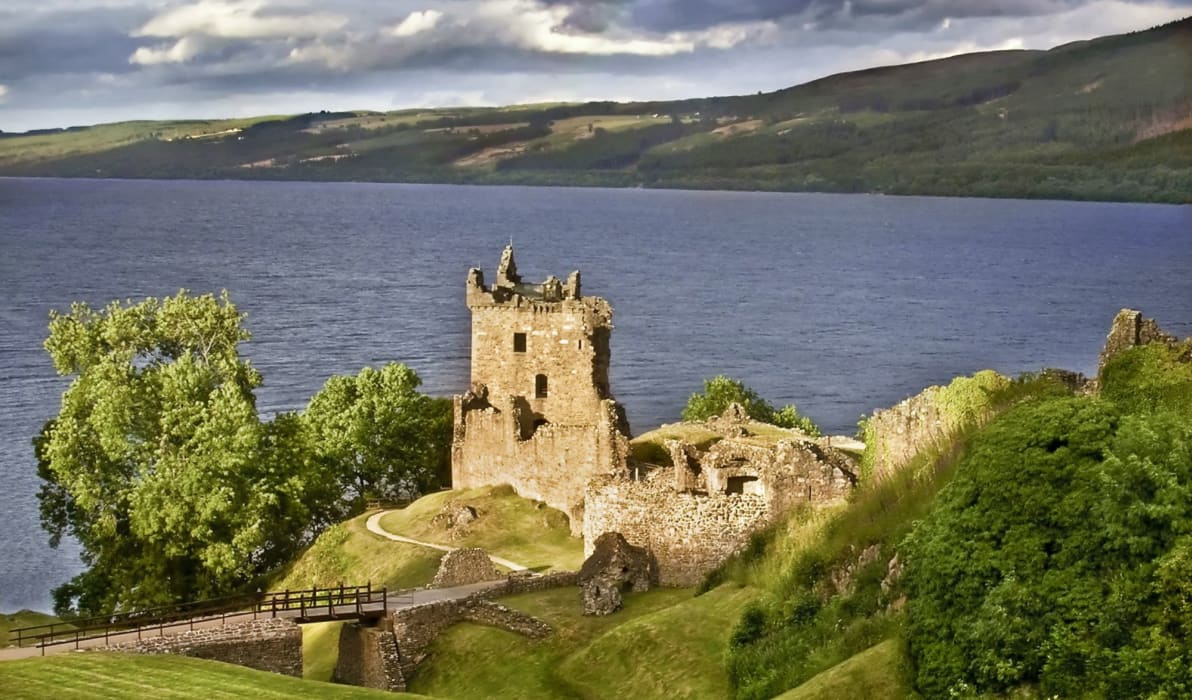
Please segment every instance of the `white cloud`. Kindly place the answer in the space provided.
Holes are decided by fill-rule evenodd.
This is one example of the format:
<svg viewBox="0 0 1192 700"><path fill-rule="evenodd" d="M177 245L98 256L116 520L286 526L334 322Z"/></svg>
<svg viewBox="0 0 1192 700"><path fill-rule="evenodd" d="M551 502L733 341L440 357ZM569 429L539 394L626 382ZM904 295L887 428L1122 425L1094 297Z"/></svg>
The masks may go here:
<svg viewBox="0 0 1192 700"><path fill-rule="evenodd" d="M430 9L426 10L413 12L391 30L392 35L398 37L409 37L433 29L443 17L443 13L437 10Z"/></svg>
<svg viewBox="0 0 1192 700"><path fill-rule="evenodd" d="M130 64L151 65L175 63L183 63L199 55L202 50L202 42L194 37L184 37L172 44L165 44L154 47L139 47L128 59Z"/></svg>
<svg viewBox="0 0 1192 700"><path fill-rule="evenodd" d="M177 38L195 35L234 39L254 39L315 37L344 27L349 19L341 15L321 12L297 13L281 13L279 7L270 5L262 0L200 0L194 3L173 8L152 18L135 32L134 36L168 37Z"/></svg>
<svg viewBox="0 0 1192 700"><path fill-rule="evenodd" d="M0 84L0 102L4 102L9 92L9 88L4 84Z"/></svg>

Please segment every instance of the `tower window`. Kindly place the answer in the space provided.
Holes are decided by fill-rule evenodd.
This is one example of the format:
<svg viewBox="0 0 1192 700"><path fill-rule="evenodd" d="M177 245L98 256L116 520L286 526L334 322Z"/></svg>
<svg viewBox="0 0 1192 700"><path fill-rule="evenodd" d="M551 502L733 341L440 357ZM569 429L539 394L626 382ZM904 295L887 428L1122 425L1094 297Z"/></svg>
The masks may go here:
<svg viewBox="0 0 1192 700"><path fill-rule="evenodd" d="M547 398L548 394L548 380L546 374L538 374L535 378L535 398Z"/></svg>
<svg viewBox="0 0 1192 700"><path fill-rule="evenodd" d="M513 340L513 352L522 353L526 352L527 344L527 338L525 333L514 333Z"/></svg>

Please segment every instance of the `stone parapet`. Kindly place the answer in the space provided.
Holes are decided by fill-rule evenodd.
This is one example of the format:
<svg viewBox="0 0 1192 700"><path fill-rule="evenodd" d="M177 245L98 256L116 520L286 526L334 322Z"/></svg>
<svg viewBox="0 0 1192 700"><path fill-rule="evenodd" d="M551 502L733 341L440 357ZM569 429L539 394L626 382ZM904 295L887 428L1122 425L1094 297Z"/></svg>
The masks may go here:
<svg viewBox="0 0 1192 700"><path fill-rule="evenodd" d="M290 620L279 618L265 618L215 627L193 630L167 636L145 638L137 641L110 646L106 650L147 654L172 654L219 661L300 678L303 670L302 635L299 626Z"/></svg>

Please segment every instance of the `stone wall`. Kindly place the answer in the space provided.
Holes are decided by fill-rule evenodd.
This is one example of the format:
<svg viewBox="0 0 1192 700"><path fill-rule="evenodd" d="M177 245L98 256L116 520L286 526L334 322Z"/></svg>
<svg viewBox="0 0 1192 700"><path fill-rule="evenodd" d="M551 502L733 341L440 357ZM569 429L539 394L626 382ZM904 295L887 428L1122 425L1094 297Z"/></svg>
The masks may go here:
<svg viewBox="0 0 1192 700"><path fill-rule="evenodd" d="M485 599L475 597L466 599L443 601L393 611L390 618L397 646L402 677L409 678L419 663L426 657L429 646L445 629L457 623L466 621L496 627L537 639L548 636L551 632L550 626L541 620Z"/></svg>
<svg viewBox="0 0 1192 700"><path fill-rule="evenodd" d="M1143 317L1140 311L1132 309L1121 309L1114 318L1099 360L1098 375L1099 379L1108 361L1131 348L1155 342L1173 344L1177 342L1177 338L1164 332L1154 320Z"/></svg>
<svg viewBox="0 0 1192 700"><path fill-rule="evenodd" d="M332 680L337 683L393 691L406 691L405 677L402 672L397 644L394 634L385 625L369 627L358 623L345 623L341 629L337 663Z"/></svg>
<svg viewBox="0 0 1192 700"><path fill-rule="evenodd" d="M439 567L431 584L432 588L443 588L501 579L502 575L496 568L489 556L482 548L460 548L447 553L440 561Z"/></svg>
<svg viewBox="0 0 1192 700"><path fill-rule="evenodd" d="M768 523L770 510L764 496L748 494L712 494L678 493L672 487L674 478L665 470L657 470L641 481L609 478L595 480L589 487L586 501L584 527L585 555L589 555L596 538L607 532L620 532L630 544L651 550L658 563L660 584L666 586L689 586L698 584L706 574L747 544L750 534Z"/></svg>
<svg viewBox="0 0 1192 700"><path fill-rule="evenodd" d="M224 626L193 630L167 636L150 637L134 642L110 646L108 650L147 654L172 654L220 661L265 671L298 677L302 676L303 666L301 629L293 621L280 618L262 618Z"/></svg>
<svg viewBox="0 0 1192 700"><path fill-rule="evenodd" d="M746 546L752 533L771 524L798 505L831 503L845 497L852 487L854 477L826 454L829 450L810 441L780 440L772 445L757 444L746 439L725 438L703 453L680 441L667 442L674 467L654 470L639 480L613 476L592 481L586 492L584 529L585 555L591 555L596 538L608 532L620 532L630 544L649 549L658 561L660 584L670 586L692 586L734 553Z"/></svg>

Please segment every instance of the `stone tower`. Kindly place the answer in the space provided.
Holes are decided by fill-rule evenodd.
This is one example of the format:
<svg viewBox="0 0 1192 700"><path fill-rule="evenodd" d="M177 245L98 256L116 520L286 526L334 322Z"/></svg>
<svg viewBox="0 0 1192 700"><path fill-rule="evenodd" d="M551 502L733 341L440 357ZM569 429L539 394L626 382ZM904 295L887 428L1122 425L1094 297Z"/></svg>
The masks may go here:
<svg viewBox="0 0 1192 700"><path fill-rule="evenodd" d="M466 284L466 301L472 316L471 353L471 390L454 398L454 428L452 452L453 489L509 483L520 496L540 500L570 515L572 534L581 533L585 486L596 475L625 474L628 448L628 428L622 408L611 396L608 379L612 309L606 299L581 296L579 271L571 273L565 284L552 275L540 284L526 284L518 274L511 245L503 250L495 284L486 288L481 268L470 269Z"/></svg>

